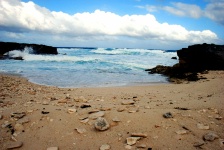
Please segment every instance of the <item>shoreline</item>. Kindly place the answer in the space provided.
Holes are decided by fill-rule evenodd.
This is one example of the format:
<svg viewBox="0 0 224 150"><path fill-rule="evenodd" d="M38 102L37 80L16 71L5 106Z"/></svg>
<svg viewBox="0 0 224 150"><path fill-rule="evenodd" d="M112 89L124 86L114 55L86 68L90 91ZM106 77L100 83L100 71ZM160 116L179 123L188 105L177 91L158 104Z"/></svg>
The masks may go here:
<svg viewBox="0 0 224 150"><path fill-rule="evenodd" d="M224 103L223 99L224 95L224 71L209 71L209 74L200 74L207 78L196 82L188 82L180 84L163 84L115 87L60 88L51 86L38 85L30 82L25 77L4 74L0 74L1 83L0 84L0 114L2 117L0 121L2 128L0 131L0 145L5 149L20 141L24 144L18 149L24 150L29 149L46 149L50 147L57 147L60 149L99 149L102 145L107 144L113 149L134 149L143 147L138 149L147 149L151 148L156 150L163 149L180 149L193 150L199 147L206 149L223 149L222 142L224 138L224 123L223 119L224 113ZM104 112L103 116L111 127L105 131L99 131L95 129L94 124L96 120L91 118L90 115L96 112ZM134 145L128 145L126 140L134 133L141 133L141 137ZM214 133L219 137L212 141L204 141L203 136L210 132ZM22 118L15 120L15 118L10 117L13 112L20 113L24 112L26 114ZM164 118L163 113L171 112L173 118ZM7 123L11 125L11 129L3 126ZM205 129L198 128L198 124L202 124ZM10 134L13 127L14 133ZM198 142L200 146L194 144ZM132 104L123 104L130 102ZM27 119L25 122L20 121Z"/></svg>

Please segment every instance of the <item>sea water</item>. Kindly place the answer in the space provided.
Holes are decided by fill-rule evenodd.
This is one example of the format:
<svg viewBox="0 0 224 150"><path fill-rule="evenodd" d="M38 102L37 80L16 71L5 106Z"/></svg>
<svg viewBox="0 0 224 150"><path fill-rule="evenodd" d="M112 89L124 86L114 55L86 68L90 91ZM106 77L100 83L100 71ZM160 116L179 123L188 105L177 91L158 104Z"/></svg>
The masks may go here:
<svg viewBox="0 0 224 150"><path fill-rule="evenodd" d="M178 61L170 58L177 57L175 51L140 49L114 48L57 48L59 55L34 55L31 47L26 47L22 52L17 50L11 51L9 53L10 57L22 57L24 60L14 60L12 59L0 60L0 73L18 74L29 79L31 82L43 85L63 87L100 87L123 86L158 83L163 83L167 82L167 78L161 75L155 74L149 74L144 70L147 69L152 68L158 65L162 65L173 66Z"/></svg>

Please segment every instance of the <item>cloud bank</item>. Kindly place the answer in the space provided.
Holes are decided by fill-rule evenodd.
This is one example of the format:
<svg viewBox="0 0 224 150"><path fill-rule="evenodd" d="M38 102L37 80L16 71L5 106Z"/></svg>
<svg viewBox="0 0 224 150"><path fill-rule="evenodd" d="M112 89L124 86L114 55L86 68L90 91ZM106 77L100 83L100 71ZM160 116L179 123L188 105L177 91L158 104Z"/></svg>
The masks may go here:
<svg viewBox="0 0 224 150"><path fill-rule="evenodd" d="M210 4L209 2L204 9L203 9L198 6L193 4L189 4L178 2L173 2L172 1L171 6L155 6L149 5L145 6L141 6L138 8L145 8L150 12L158 11L159 10L163 10L168 12L177 16L183 17L198 18L202 17L206 17L224 26L224 0L210 0Z"/></svg>
<svg viewBox="0 0 224 150"><path fill-rule="evenodd" d="M26 3L18 0L0 0L0 32L5 33L6 36L13 38L25 36L27 34L37 34L42 38L49 38L53 41L66 40L78 42L84 41L88 39L95 40L108 41L109 39L119 41L119 38L128 38L132 40L135 39L149 41L151 40L165 43L170 41L176 43L174 42L192 43L215 42L218 38L216 34L209 30L197 31L190 31L179 25L164 23L159 23L154 16L150 14L142 15L127 15L121 16L114 13L97 10L91 13L89 12L77 13L72 15L61 12L50 11L47 8L41 7L30 1ZM220 18L216 18L216 11L207 15L215 20L219 21ZM213 10L221 5L211 5L207 7L207 10ZM188 13L197 18L199 14L189 11ZM171 12L175 9L167 7L166 10ZM183 7L183 4L174 4L179 8ZM187 15L179 11L175 11L180 15ZM195 8L200 12L200 8L196 6L191 6Z"/></svg>

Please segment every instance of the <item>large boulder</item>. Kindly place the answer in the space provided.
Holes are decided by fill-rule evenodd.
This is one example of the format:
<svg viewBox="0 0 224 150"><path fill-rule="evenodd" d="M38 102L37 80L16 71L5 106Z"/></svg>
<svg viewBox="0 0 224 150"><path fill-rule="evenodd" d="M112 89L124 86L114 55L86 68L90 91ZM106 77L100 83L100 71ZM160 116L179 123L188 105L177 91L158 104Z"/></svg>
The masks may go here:
<svg viewBox="0 0 224 150"><path fill-rule="evenodd" d="M177 51L177 54L179 58L179 64L183 67L190 70L191 71L211 70L223 70L224 68L224 45L207 44L205 43L203 44L199 44L190 46L187 48L182 48L182 49Z"/></svg>
<svg viewBox="0 0 224 150"><path fill-rule="evenodd" d="M14 50L18 50L23 51L25 47L29 47L33 49L33 53L36 54L58 54L57 49L57 48L50 46L34 44L21 43L9 42L0 42L0 58L2 58L4 54L10 51Z"/></svg>
<svg viewBox="0 0 224 150"><path fill-rule="evenodd" d="M147 69L146 72L147 70L150 74L159 73L157 74L162 74L168 76L170 81L178 81L183 80L192 81L196 81L200 79L197 75L197 73L202 72L206 70L224 70L224 45L207 44L203 43L205 44L199 44L190 46L187 48L181 48L183 49L177 51L177 54L179 58L179 63L178 63L173 66L163 66L159 65L151 69Z"/></svg>

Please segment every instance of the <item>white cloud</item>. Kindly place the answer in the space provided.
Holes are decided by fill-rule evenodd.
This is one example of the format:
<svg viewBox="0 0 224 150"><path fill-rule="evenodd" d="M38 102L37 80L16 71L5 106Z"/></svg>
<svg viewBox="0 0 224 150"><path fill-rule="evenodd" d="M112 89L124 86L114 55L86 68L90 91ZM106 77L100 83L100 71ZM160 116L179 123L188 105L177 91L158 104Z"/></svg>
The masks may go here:
<svg viewBox="0 0 224 150"><path fill-rule="evenodd" d="M206 42L210 43L218 39L217 35L209 30L201 31L188 31L183 27L179 25L171 25L167 23L159 23L154 16L150 14L142 15L127 15L121 16L111 12L107 12L99 10L92 12L78 13L71 15L61 12L50 11L47 9L39 6L32 2L25 3L18 0L0 0L0 31L12 32L29 33L38 34L39 37L43 34L42 38L51 36L54 37L61 37L66 40L66 39L80 41L87 39L104 41L109 41L110 39L119 41L119 37L123 37L130 38L148 40L155 40L179 42L198 43ZM195 12L188 11L192 17L198 17L199 11L198 7L194 6L187 6L193 8L197 11ZM186 5L179 3L174 5L178 8ZM52 40L56 40L53 37ZM180 14L182 12L180 9ZM44 35L48 34L48 36Z"/></svg>
<svg viewBox="0 0 224 150"><path fill-rule="evenodd" d="M221 1L213 3L208 4L205 9L205 13L204 15L209 18L223 25L224 25L224 0L222 1Z"/></svg>
<svg viewBox="0 0 224 150"><path fill-rule="evenodd" d="M173 7L168 6L162 7L162 9L167 11L173 14L180 16L186 16L194 18L198 18L201 17L202 13L202 11L199 6L190 4L180 3L182 2L178 2L176 3L172 3Z"/></svg>

